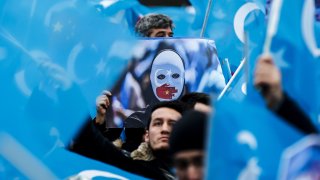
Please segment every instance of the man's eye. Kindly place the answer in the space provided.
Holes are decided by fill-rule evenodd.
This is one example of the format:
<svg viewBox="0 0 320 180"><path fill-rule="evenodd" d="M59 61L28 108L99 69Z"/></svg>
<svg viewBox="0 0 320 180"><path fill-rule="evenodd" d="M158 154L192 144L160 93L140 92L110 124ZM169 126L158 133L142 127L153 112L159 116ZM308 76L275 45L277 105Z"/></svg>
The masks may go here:
<svg viewBox="0 0 320 180"><path fill-rule="evenodd" d="M165 37L165 34L163 33L160 33L156 34L156 37Z"/></svg>
<svg viewBox="0 0 320 180"><path fill-rule="evenodd" d="M161 123L160 122L156 122L155 121L154 126L161 126Z"/></svg>
<svg viewBox="0 0 320 180"><path fill-rule="evenodd" d="M165 75L161 74L156 77L161 80L165 78Z"/></svg>
<svg viewBox="0 0 320 180"><path fill-rule="evenodd" d="M172 74L172 78L176 79L180 77L181 76L177 73L173 73L175 74Z"/></svg>

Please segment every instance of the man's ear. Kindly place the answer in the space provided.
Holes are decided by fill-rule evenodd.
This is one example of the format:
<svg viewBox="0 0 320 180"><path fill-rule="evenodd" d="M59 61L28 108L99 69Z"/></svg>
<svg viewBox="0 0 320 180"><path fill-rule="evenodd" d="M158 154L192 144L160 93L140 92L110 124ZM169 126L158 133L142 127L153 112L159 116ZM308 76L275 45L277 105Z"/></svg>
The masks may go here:
<svg viewBox="0 0 320 180"><path fill-rule="evenodd" d="M149 142L149 132L150 131L146 130L144 136L143 137L145 142Z"/></svg>

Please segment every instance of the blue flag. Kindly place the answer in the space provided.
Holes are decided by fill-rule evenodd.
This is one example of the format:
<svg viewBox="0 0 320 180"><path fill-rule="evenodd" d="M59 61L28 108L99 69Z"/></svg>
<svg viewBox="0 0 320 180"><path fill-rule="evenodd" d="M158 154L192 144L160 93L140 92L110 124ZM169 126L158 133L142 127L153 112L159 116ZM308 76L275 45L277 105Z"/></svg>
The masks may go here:
<svg viewBox="0 0 320 180"><path fill-rule="evenodd" d="M209 129L209 148L208 150L209 156L207 160L207 179L276 179L281 155L283 150L301 138L302 134L277 117L269 111L244 100L239 102L225 98L218 102L216 106L215 116L212 120Z"/></svg>
<svg viewBox="0 0 320 180"><path fill-rule="evenodd" d="M278 13L270 14L270 16L276 16L280 19L277 25L276 32L272 40L271 51L276 64L280 69L282 74L283 88L292 98L296 100L301 107L319 124L318 120L320 112L320 86L319 82L320 78L320 55L319 50L320 36L319 19L317 18L319 3L319 1L315 7L315 1L311 0L305 1L300 0L293 3L287 0L283 0L282 4L274 0L275 6L280 6L280 9ZM268 28L272 28L270 25Z"/></svg>
<svg viewBox="0 0 320 180"><path fill-rule="evenodd" d="M243 52L244 52L245 34L244 32L250 31L254 31L259 34L261 32L261 28L265 27L266 22L265 18L266 10L266 2L263 0L252 0L248 1L240 0L218 0L212 2L212 7L209 16L207 28L205 30L205 37L215 40L217 47L218 54L220 59L228 58L229 60L232 72L236 70L244 56Z"/></svg>
<svg viewBox="0 0 320 180"><path fill-rule="evenodd" d="M0 95L1 100L0 105L1 112L0 117L0 148L1 166L4 170L3 174L10 174L9 179L16 178L39 179L63 179L96 164L89 160L82 160L75 155L70 161L79 166L56 166L63 164L64 158L68 156L67 152L56 155L50 159L56 152L65 148L83 123L95 115L95 99L101 91L113 86L121 71L128 63L132 45L135 41L128 30L114 23L108 17L104 17L91 3L84 1L44 1L30 0L22 2L14 0L10 1L1 1L0 12ZM115 174L122 173L106 165L102 169L115 172ZM44 171L45 176L36 176ZM33 164L28 163L32 160Z"/></svg>

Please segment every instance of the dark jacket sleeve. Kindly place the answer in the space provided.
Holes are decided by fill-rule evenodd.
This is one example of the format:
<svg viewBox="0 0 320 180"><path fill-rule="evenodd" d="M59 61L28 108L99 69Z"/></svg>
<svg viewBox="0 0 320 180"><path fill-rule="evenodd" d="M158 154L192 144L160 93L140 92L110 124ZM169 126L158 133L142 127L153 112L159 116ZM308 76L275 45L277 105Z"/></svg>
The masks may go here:
<svg viewBox="0 0 320 180"><path fill-rule="evenodd" d="M303 111L294 100L289 97L285 92L284 94L284 98L282 102L275 112L275 113L281 117L287 122L304 133L307 134L319 133L315 126L313 125L312 121Z"/></svg>
<svg viewBox="0 0 320 180"><path fill-rule="evenodd" d="M102 134L99 129L97 129L92 120L86 122L80 131L74 139L69 149L72 151L90 158L107 163L108 164L116 166L120 168L125 169L129 168L132 163L132 159L127 157L117 148L106 138Z"/></svg>
<svg viewBox="0 0 320 180"><path fill-rule="evenodd" d="M126 156L107 139L101 133L97 128L92 120L86 122L80 131L74 139L72 143L69 148L70 151L74 152L93 159L112 165L129 172L153 179L164 179L164 175L159 169L159 168L151 165L150 162L140 161L134 160L131 158Z"/></svg>

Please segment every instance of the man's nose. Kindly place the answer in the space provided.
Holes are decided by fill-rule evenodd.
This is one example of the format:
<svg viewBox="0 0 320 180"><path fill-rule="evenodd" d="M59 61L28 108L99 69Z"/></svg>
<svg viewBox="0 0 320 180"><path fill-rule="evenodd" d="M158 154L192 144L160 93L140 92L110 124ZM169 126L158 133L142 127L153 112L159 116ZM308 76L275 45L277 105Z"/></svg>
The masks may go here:
<svg viewBox="0 0 320 180"><path fill-rule="evenodd" d="M202 179L201 176L201 171L198 169L200 168L198 168L193 165L189 165L187 169L187 173L188 179Z"/></svg>
<svg viewBox="0 0 320 180"><path fill-rule="evenodd" d="M171 131L171 127L166 123L164 123L162 127L162 131L165 132L166 132L170 133Z"/></svg>

